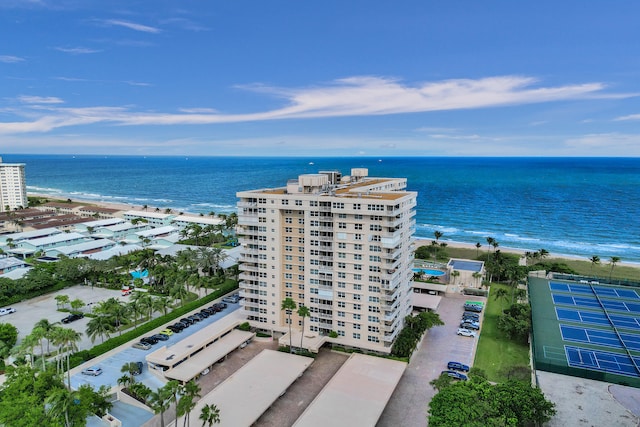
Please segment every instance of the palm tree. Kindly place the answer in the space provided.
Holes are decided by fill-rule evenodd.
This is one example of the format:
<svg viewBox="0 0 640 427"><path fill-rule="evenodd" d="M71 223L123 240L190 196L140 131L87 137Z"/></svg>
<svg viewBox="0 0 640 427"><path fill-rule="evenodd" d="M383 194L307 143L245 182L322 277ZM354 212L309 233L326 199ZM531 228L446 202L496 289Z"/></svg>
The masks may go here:
<svg viewBox="0 0 640 427"><path fill-rule="evenodd" d="M161 427L165 427L164 416L164 412L170 407L172 394L166 387L162 387L154 391L150 392L148 397L147 404L153 409L155 414L160 414L161 422Z"/></svg>
<svg viewBox="0 0 640 427"><path fill-rule="evenodd" d="M479 251L482 245L478 242L477 242L475 246L476 248L476 256L478 259L479 255Z"/></svg>
<svg viewBox="0 0 640 427"><path fill-rule="evenodd" d="M41 320L37 322L34 326L34 327L41 328L44 332L44 338L47 339L47 354L51 353L50 352L50 347L51 335L53 328L53 324L52 324L47 320L49 319L41 319Z"/></svg>
<svg viewBox="0 0 640 427"><path fill-rule="evenodd" d="M57 326L54 326L51 333L52 341L59 346L58 351L60 353L64 347L65 354L67 377L67 384L70 389L70 356L73 352L78 350L77 343L82 339L82 334L70 328L65 328Z"/></svg>
<svg viewBox="0 0 640 427"><path fill-rule="evenodd" d="M609 281L611 281L612 274L615 266L616 266L617 263L621 261L621 258L616 256L612 256L609 263L611 267L610 270Z"/></svg>
<svg viewBox="0 0 640 427"><path fill-rule="evenodd" d="M195 408L196 404L195 399L200 396L201 388L193 379L182 386L180 392L182 396L179 403L180 408L180 414L185 415L184 420L184 427L190 424L190 415L191 411ZM177 425L177 418L176 423Z"/></svg>
<svg viewBox="0 0 640 427"><path fill-rule="evenodd" d="M206 426L210 427L214 424L220 423L220 411L215 404L208 404L203 406L199 419L203 421L202 427L206 427Z"/></svg>
<svg viewBox="0 0 640 427"><path fill-rule="evenodd" d="M508 291L507 290L503 288L498 288L494 295L494 299L497 300L501 300L502 302L506 299L508 295ZM503 305L501 302L501 312L503 308Z"/></svg>
<svg viewBox="0 0 640 427"><path fill-rule="evenodd" d="M296 309L297 306L295 302L292 298L288 297L282 301L281 306L281 310L285 310L286 313L288 317L289 332L290 338L290 353L292 353L292 346L291 317L292 311Z"/></svg>
<svg viewBox="0 0 640 427"><path fill-rule="evenodd" d="M114 328L112 322L111 317L105 314L99 314L99 315L89 320L86 331L87 334L91 339L92 344L97 336L101 337L102 342L104 342L104 337L109 338L110 334L114 332Z"/></svg>
<svg viewBox="0 0 640 427"><path fill-rule="evenodd" d="M168 310L171 306L171 302L169 298L167 297L157 297L153 299L153 301L152 306L154 311L162 311L164 315L166 315Z"/></svg>
<svg viewBox="0 0 640 427"><path fill-rule="evenodd" d="M46 369L45 364L46 358L44 350L44 344L43 340L46 339L47 332L41 327L34 327L30 335L36 339L40 346L41 353L40 354L42 362L42 368L43 372Z"/></svg>
<svg viewBox="0 0 640 427"><path fill-rule="evenodd" d="M593 271L594 265L599 264L600 264L601 261L599 256L595 255L589 259L591 263L591 274L593 274Z"/></svg>
<svg viewBox="0 0 640 427"><path fill-rule="evenodd" d="M454 285L456 284L457 278L458 277L460 276L460 272L456 270L453 270L451 274L451 275L454 279Z"/></svg>
<svg viewBox="0 0 640 427"><path fill-rule="evenodd" d="M181 392L181 387L180 383L176 380L171 380L165 384L164 388L166 388L168 392L170 397L169 399L170 403L175 403L175 420L176 426L178 419L178 403L179 397L178 397Z"/></svg>
<svg viewBox="0 0 640 427"><path fill-rule="evenodd" d="M146 211L147 211L148 207L147 203L146 205L145 203L142 207L143 210Z"/></svg>
<svg viewBox="0 0 640 427"><path fill-rule="evenodd" d="M184 284L182 284L178 283L170 289L170 296L175 299L179 299L182 307L184 305L184 301L189 294L189 293Z"/></svg>
<svg viewBox="0 0 640 427"><path fill-rule="evenodd" d="M310 316L310 312L309 308L303 305L300 305L297 311L297 314L301 317L302 321L302 325L301 342L300 347L302 350L303 346L304 330L305 317L306 317Z"/></svg>
<svg viewBox="0 0 640 427"><path fill-rule="evenodd" d="M75 400L74 393L64 388L56 388L46 397L45 401L48 413L55 419L59 420L63 417L63 427L71 427L74 425L69 418L69 411L74 403Z"/></svg>
<svg viewBox="0 0 640 427"><path fill-rule="evenodd" d="M439 239L439 238L443 237L443 233L441 232L436 230L435 232L434 230L434 236L436 240L436 243Z"/></svg>
<svg viewBox="0 0 640 427"><path fill-rule="evenodd" d="M476 282L482 277L482 273L478 272L474 272L472 275L472 276L476 281Z"/></svg>
<svg viewBox="0 0 640 427"><path fill-rule="evenodd" d="M138 372L139 369L137 363L133 362L129 362L124 364L121 368L121 372L129 375L129 385L134 383L135 381L134 374Z"/></svg>
<svg viewBox="0 0 640 427"><path fill-rule="evenodd" d="M542 248L537 251L538 255L541 260L548 256L549 254L549 253L546 249Z"/></svg>

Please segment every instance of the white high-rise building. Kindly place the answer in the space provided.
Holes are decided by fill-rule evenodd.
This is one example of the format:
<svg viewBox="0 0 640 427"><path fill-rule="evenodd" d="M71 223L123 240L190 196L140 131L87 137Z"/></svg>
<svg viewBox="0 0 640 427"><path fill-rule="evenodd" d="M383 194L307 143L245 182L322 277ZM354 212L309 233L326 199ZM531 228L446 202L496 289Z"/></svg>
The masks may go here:
<svg viewBox="0 0 640 427"><path fill-rule="evenodd" d="M407 180L403 178L368 178L368 169L352 169L350 176L343 176L336 171L302 175L288 182L285 187L238 192L238 232L241 249L239 285L244 312L252 325L264 329L288 333L287 313L281 309L282 301L289 298L309 309L311 316L304 318L304 337L327 337L333 330L339 335L333 341L342 345L389 353L396 337L404 325L404 319L411 311L410 299L413 259L413 236L415 229L416 192L406 191ZM303 320L294 310L292 317L292 329L300 336Z"/></svg>
<svg viewBox="0 0 640 427"><path fill-rule="evenodd" d="M0 212L8 210L13 210L28 207L28 202L26 189L25 164L19 164L3 163L0 157Z"/></svg>

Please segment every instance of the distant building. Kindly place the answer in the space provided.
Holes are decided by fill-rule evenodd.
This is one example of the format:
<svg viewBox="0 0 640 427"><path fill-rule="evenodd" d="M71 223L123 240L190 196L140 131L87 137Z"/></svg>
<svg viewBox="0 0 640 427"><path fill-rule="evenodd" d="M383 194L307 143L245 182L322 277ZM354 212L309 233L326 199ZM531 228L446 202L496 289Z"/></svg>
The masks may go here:
<svg viewBox="0 0 640 427"><path fill-rule="evenodd" d="M19 164L3 163L0 157L0 212L5 211L11 211L26 208L28 204L26 189L25 164Z"/></svg>
<svg viewBox="0 0 640 427"><path fill-rule="evenodd" d="M406 191L407 180L403 178L368 178L368 169L353 169L348 177L335 171L304 175L288 182L286 187L238 192L238 234L241 247L239 286L243 310L251 324L256 327L288 333L288 317L281 307L282 301L289 298L309 309L310 316L303 320L294 310L291 317L294 334L293 344L300 345L300 333L304 334L303 346L315 352L333 331L339 336L331 341L344 346L389 353L396 338L404 325L404 318L411 313L411 289L415 222L416 192Z"/></svg>

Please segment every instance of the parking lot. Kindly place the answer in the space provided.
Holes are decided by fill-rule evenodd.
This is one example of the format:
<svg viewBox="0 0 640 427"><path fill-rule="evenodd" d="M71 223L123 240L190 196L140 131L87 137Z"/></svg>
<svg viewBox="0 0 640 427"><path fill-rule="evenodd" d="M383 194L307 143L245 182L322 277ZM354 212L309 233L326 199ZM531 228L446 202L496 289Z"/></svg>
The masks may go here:
<svg viewBox="0 0 640 427"><path fill-rule="evenodd" d="M35 324L42 319L46 319L51 323L58 323L70 313L58 311L55 296L60 295L68 295L70 300L81 299L85 304L82 312L90 312L93 305L101 301L114 297L127 303L129 297L122 297L120 290L112 290L95 287L78 285L11 305L17 312L1 317L0 322L13 324L19 330L18 343L31 332ZM100 339L93 343L85 333L87 322L90 320L86 317L70 323L60 325L82 333L82 339L77 345L80 350L90 348L99 343Z"/></svg>
<svg viewBox="0 0 640 427"><path fill-rule="evenodd" d="M445 325L432 328L427 333L416 351L413 355L411 361L392 396L377 425L379 427L412 426L418 427L427 425L428 404L437 391L429 383L440 375L442 371L447 369L447 361L456 361L472 367L478 338L458 336L457 332L463 311L463 303L468 300L479 301L485 300L480 297L447 294L441 301L437 311Z"/></svg>

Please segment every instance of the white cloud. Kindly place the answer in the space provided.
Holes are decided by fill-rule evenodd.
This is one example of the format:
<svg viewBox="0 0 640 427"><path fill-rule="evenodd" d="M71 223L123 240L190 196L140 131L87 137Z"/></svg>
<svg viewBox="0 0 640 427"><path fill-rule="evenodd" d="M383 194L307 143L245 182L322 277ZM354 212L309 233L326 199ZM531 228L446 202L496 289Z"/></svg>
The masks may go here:
<svg viewBox="0 0 640 427"><path fill-rule="evenodd" d="M62 52L71 54L75 55L84 54L89 54L101 52L102 51L94 49L79 47L73 48L69 48L57 47L55 49Z"/></svg>
<svg viewBox="0 0 640 427"><path fill-rule="evenodd" d="M604 155L611 155L615 156L626 155L632 155L637 156L638 147L640 147L640 134L600 133L602 134L589 134L574 138L566 139L566 146L582 149L587 149L587 153L591 150L598 150Z"/></svg>
<svg viewBox="0 0 640 427"><path fill-rule="evenodd" d="M632 115L623 116L615 118L614 121L631 121L640 120L640 114L630 114Z"/></svg>
<svg viewBox="0 0 640 427"><path fill-rule="evenodd" d="M24 58L19 57L11 55L0 55L0 62L5 63L18 63L24 61Z"/></svg>
<svg viewBox="0 0 640 427"><path fill-rule="evenodd" d="M159 33L162 31L157 28L136 23L128 21L111 19L109 20L104 20L103 22L108 25L119 26L137 31L149 33Z"/></svg>
<svg viewBox="0 0 640 427"><path fill-rule="evenodd" d="M308 88L278 88L259 85L245 86L246 89L282 98L287 105L281 108L263 112L242 114L221 114L209 109L184 110L180 113L137 112L129 109L110 107L99 107L52 109L33 122L33 131L42 131L41 123L45 122L54 128L76 124L107 122L123 125L183 125L229 123L288 119L383 115L409 113L495 107L597 97L599 98L629 96L633 95L603 93L605 85L601 83L592 83L551 87L535 87L536 79L511 75L473 80L449 80L410 85L403 84L397 80L374 77L355 77L338 80L328 85ZM14 132L17 128L24 132L29 132L29 122L0 123L0 133ZM33 117L34 111L23 112L24 117ZM86 121L88 116L92 117L91 122Z"/></svg>
<svg viewBox="0 0 640 427"><path fill-rule="evenodd" d="M56 104L65 103L62 99L55 97L47 97L33 96L23 95L18 97L18 101L27 104Z"/></svg>

